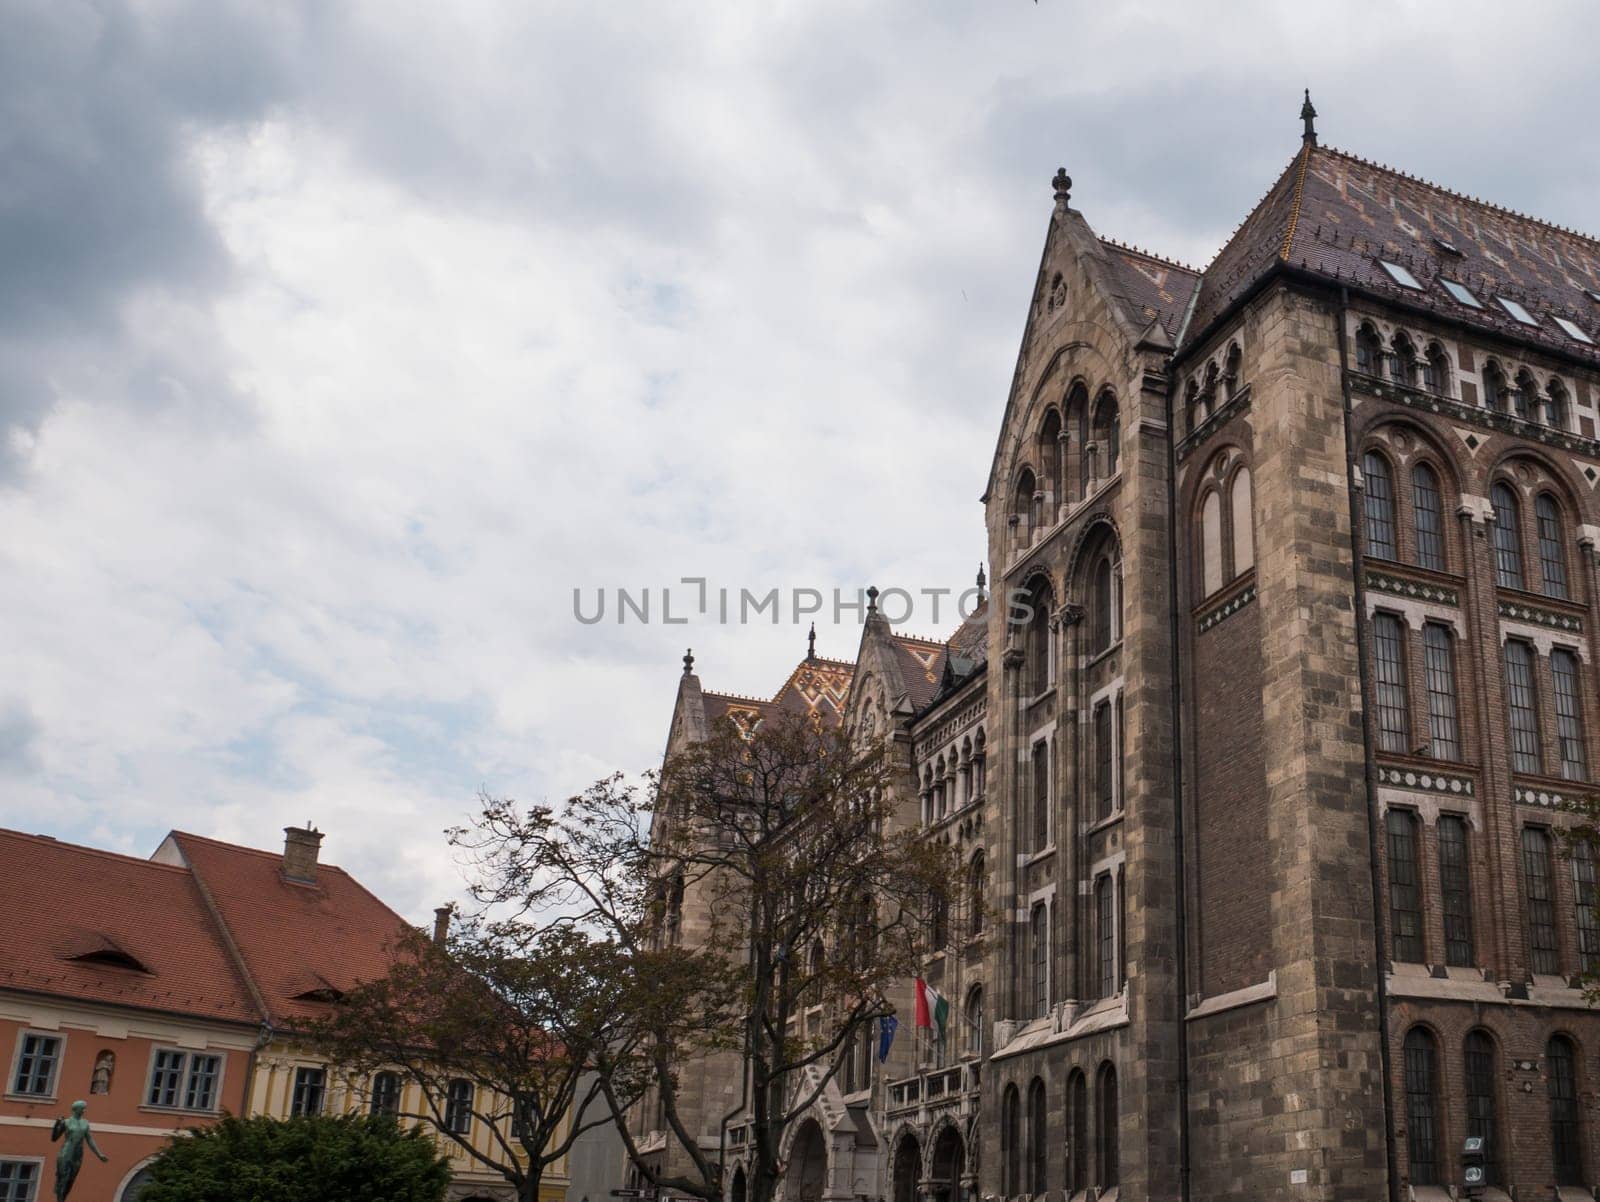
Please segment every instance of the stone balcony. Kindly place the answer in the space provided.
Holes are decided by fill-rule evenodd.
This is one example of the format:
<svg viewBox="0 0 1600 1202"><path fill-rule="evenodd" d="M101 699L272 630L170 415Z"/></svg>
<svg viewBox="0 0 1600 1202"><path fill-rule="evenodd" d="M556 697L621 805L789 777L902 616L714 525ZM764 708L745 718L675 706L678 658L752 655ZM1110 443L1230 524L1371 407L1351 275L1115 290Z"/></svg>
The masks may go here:
<svg viewBox="0 0 1600 1202"><path fill-rule="evenodd" d="M905 1119L914 1123L929 1124L945 1113L963 1120L978 1113L981 1093L981 1063L974 1058L940 1068L927 1067L912 1076L889 1082L886 1089L886 1115L893 1119Z"/></svg>

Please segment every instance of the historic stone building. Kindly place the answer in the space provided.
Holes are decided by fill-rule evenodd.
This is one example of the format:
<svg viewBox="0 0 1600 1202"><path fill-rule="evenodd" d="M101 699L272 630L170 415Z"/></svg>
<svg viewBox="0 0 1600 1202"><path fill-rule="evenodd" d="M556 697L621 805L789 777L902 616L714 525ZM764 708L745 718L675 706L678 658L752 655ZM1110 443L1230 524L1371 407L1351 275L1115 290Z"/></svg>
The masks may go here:
<svg viewBox="0 0 1600 1202"><path fill-rule="evenodd" d="M891 736L900 752L904 812L959 848L988 908L944 917L929 976L953 1000L957 1036L946 1046L903 1039L881 1069L864 1055L793 1135L787 1187L804 1199L990 1199L1442 1199L1461 1184L1459 1149L1469 1134L1485 1138L1492 1198L1589 1198L1600 1179L1600 1019L1585 1006L1577 975L1600 966L1600 925L1585 902L1597 868L1563 852L1564 803L1591 789L1600 680L1590 641L1600 610L1600 242L1319 145L1308 99L1299 151L1212 263L1200 272L1097 236L1057 173L1054 206L984 499L994 598L946 644L906 638L871 613L853 665L807 659L771 703L706 694L686 669L674 722L675 741L722 720L759 721L767 707L804 706ZM715 1142L727 1105L707 1097L704 1131ZM734 1121L729 1195L741 1192Z"/></svg>

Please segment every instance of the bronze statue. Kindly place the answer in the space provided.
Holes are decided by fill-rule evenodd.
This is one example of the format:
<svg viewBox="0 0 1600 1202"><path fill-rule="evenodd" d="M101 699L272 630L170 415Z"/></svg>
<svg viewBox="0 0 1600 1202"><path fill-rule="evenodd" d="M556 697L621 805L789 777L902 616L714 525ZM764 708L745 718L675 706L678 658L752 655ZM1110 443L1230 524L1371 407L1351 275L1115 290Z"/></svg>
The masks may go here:
<svg viewBox="0 0 1600 1202"><path fill-rule="evenodd" d="M51 1132L52 1141L66 1137L56 1159L55 1202L65 1202L81 1167L83 1158L83 1148L85 1143L103 1163L109 1159L97 1147L90 1131L90 1124L83 1116L87 1104L81 1100L72 1103L70 1117L56 1119Z"/></svg>

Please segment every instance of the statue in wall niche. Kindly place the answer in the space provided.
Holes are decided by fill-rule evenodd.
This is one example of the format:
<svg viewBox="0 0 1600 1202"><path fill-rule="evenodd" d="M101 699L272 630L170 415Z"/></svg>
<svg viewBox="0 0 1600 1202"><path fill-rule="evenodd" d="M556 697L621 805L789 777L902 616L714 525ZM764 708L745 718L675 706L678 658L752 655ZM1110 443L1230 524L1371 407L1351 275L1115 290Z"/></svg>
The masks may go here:
<svg viewBox="0 0 1600 1202"><path fill-rule="evenodd" d="M81 1168L85 1143L100 1161L105 1162L109 1159L99 1150L93 1139L88 1120L83 1117L87 1104L80 1099L72 1104L70 1117L56 1119L51 1130L51 1141L65 1139L56 1159L55 1196L57 1202L65 1202Z"/></svg>
<svg viewBox="0 0 1600 1202"><path fill-rule="evenodd" d="M90 1094L108 1094L115 1061L114 1053L105 1050L97 1058L92 1071Z"/></svg>

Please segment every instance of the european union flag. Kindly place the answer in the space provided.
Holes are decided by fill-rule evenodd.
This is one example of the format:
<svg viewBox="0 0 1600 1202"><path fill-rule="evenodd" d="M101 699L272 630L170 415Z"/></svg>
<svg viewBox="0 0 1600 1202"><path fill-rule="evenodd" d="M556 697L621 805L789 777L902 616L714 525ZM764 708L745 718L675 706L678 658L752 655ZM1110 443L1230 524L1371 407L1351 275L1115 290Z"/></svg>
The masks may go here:
<svg viewBox="0 0 1600 1202"><path fill-rule="evenodd" d="M878 1018L879 1030L879 1036L878 1059L880 1064L886 1061L898 1024L897 1020L892 1014Z"/></svg>

